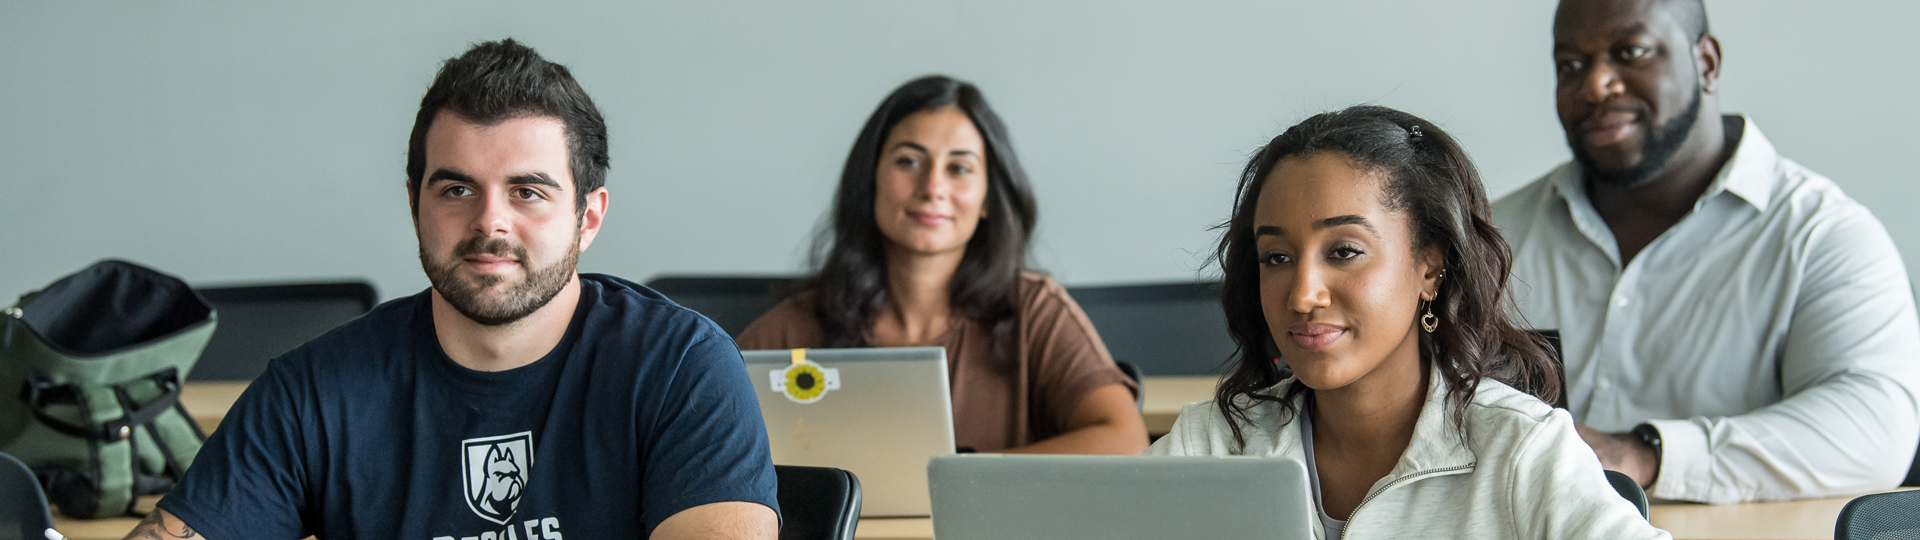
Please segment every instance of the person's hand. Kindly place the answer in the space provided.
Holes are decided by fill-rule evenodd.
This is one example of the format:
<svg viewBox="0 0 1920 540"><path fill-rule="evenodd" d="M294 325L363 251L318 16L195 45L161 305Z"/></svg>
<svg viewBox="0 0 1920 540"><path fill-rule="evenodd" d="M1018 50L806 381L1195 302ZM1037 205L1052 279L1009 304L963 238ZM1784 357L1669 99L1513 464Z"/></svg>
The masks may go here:
<svg viewBox="0 0 1920 540"><path fill-rule="evenodd" d="M1630 433L1610 433L1601 431L1582 424L1576 424L1577 433L1594 450L1604 469L1621 472L1629 476L1644 489L1650 487L1658 472L1657 467L1658 457L1654 452L1653 448Z"/></svg>

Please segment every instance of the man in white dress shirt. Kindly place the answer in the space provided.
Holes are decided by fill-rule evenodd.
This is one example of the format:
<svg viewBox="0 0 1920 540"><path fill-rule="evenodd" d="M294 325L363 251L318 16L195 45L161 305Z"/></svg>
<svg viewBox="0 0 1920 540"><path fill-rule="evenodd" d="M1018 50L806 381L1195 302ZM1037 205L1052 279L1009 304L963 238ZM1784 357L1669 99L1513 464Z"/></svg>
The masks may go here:
<svg viewBox="0 0 1920 540"><path fill-rule="evenodd" d="M1909 277L1883 224L1829 180L1779 155L1749 118L1720 114L1716 96L1722 57L1700 0L1565 0L1558 6L1553 27L1558 114L1575 159L1495 203L1496 221L1515 251L1513 294L1527 325L1561 332L1569 404L1580 431L1607 468L1630 474L1658 498L1720 503L1857 494L1896 487L1908 471L1920 438L1920 332Z"/></svg>

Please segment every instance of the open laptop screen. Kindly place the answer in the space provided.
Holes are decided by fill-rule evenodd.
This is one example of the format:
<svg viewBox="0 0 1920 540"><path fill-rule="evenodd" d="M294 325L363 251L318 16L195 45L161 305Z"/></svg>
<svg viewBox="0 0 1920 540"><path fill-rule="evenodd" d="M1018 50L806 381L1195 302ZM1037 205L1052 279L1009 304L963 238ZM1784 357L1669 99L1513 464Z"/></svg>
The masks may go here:
<svg viewBox="0 0 1920 540"><path fill-rule="evenodd" d="M832 467L848 470L858 478L864 493L861 516L929 516L926 468L931 457L954 453L953 424L945 349L940 347L909 348L793 349L742 352L768 432L774 464Z"/></svg>

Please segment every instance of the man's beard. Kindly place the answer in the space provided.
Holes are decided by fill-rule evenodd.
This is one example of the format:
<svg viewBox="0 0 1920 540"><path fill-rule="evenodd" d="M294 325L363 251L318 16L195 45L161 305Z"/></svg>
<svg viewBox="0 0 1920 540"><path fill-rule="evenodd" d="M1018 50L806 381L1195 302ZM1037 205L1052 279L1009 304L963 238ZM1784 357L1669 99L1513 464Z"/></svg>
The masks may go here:
<svg viewBox="0 0 1920 540"><path fill-rule="evenodd" d="M455 309L466 317L484 326L498 326L516 322L547 305L571 280L577 265L580 237L577 233L562 260L545 267L535 267L528 258L525 247L512 244L502 239L470 238L456 245L450 259L436 262L421 246L420 259L434 289ZM525 280L506 289L498 301L490 303L482 299L483 292L505 280L501 275L481 274L472 280L464 280L458 274L465 256L484 254L516 258L526 272Z"/></svg>
<svg viewBox="0 0 1920 540"><path fill-rule="evenodd" d="M1702 92L1696 92L1693 100L1681 114L1666 123L1651 130L1647 141L1643 147L1639 165L1623 169L1608 170L1600 169L1581 144L1573 140L1569 141L1576 161L1587 177L1600 184L1623 189L1630 189L1644 184L1664 169L1686 141L1697 120L1702 103Z"/></svg>

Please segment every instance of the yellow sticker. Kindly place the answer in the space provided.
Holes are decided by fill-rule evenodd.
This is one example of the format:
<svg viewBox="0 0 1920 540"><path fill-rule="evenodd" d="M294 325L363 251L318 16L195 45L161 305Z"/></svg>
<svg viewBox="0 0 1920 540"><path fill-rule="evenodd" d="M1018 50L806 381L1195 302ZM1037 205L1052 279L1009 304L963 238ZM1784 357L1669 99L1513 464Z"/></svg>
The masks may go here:
<svg viewBox="0 0 1920 540"><path fill-rule="evenodd" d="M782 369L774 369L769 372L771 386L774 391L783 393L788 399L797 403L808 404L817 402L826 396L829 391L838 389L840 385L837 369L824 367L801 357L800 349L795 349L795 354L798 361Z"/></svg>

